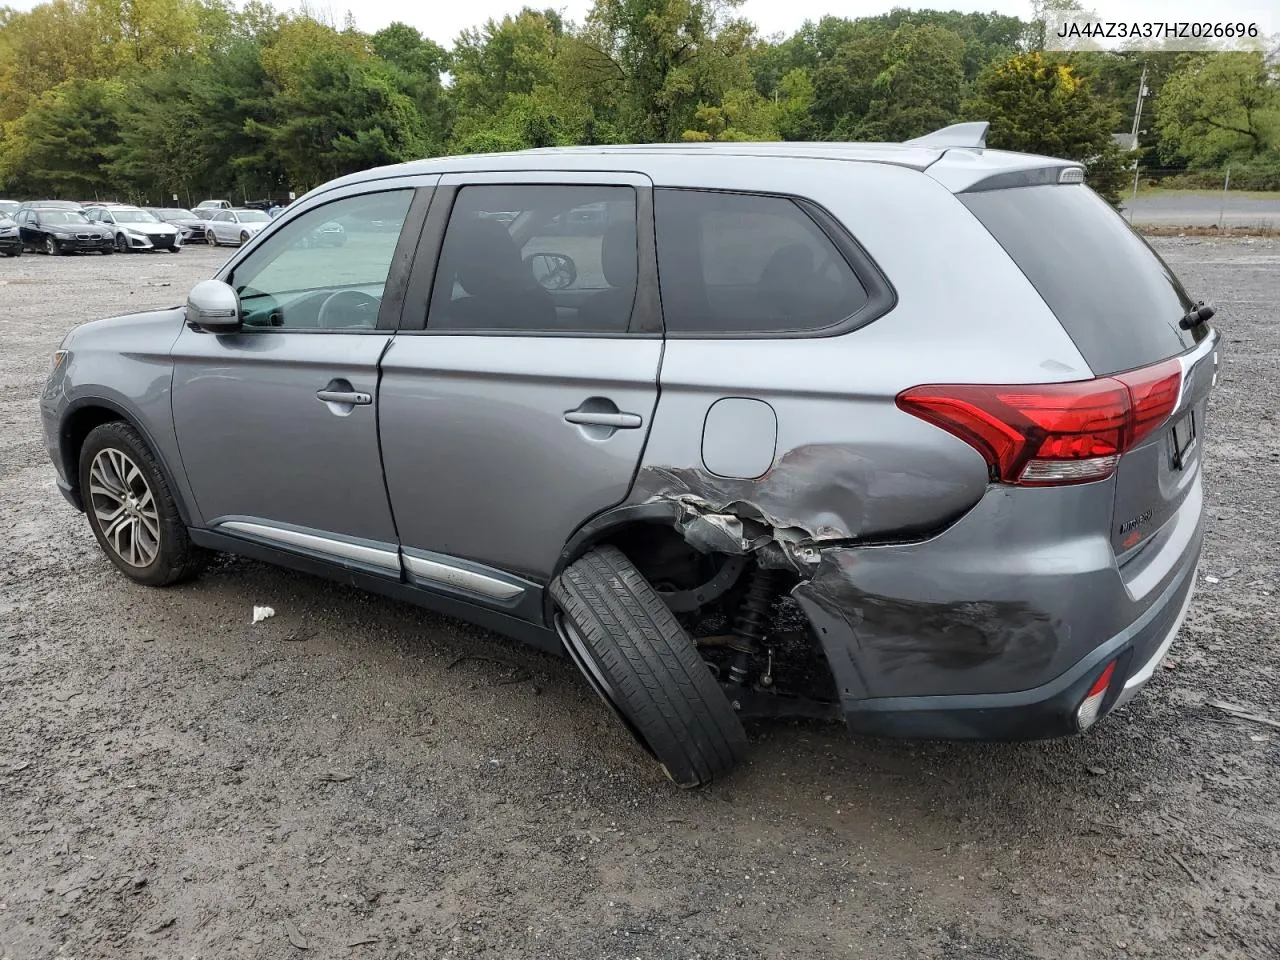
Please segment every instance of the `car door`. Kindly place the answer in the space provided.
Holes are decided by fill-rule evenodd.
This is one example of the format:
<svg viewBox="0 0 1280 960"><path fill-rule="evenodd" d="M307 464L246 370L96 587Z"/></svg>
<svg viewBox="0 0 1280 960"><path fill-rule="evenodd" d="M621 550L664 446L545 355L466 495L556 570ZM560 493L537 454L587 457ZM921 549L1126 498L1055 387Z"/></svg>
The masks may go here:
<svg viewBox="0 0 1280 960"><path fill-rule="evenodd" d="M24 246L36 246L35 215L32 210L21 210L14 216L19 226L20 239Z"/></svg>
<svg viewBox="0 0 1280 960"><path fill-rule="evenodd" d="M403 281L430 197L430 184L420 179L359 184L319 197L272 227L271 235L253 249L235 256L219 276L237 290L244 327L237 334L215 335L185 327L174 347L173 415L183 465L205 528L399 578L396 535L384 485L378 443L378 362L390 342L400 313ZM310 231L332 218L345 224L353 241L340 250L306 244ZM393 221L399 229L380 233L371 226L376 220Z"/></svg>
<svg viewBox="0 0 1280 960"><path fill-rule="evenodd" d="M564 544L583 521L626 497L644 445L656 400L662 338L654 268L650 180L637 174L546 173L446 175L437 190L407 296L402 330L383 359L380 411L384 464L408 577L422 585L492 602L516 603L533 580L546 580ZM605 213L577 223L565 215L602 203Z"/></svg>

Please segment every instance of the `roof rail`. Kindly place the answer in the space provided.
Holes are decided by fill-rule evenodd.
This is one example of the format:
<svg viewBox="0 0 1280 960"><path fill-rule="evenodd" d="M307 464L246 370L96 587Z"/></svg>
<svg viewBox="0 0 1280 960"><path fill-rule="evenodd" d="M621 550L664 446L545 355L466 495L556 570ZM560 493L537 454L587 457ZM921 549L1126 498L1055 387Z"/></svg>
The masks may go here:
<svg viewBox="0 0 1280 960"><path fill-rule="evenodd" d="M930 147L986 148L986 137L990 124L986 121L978 121L953 124L916 138L905 141L906 145Z"/></svg>

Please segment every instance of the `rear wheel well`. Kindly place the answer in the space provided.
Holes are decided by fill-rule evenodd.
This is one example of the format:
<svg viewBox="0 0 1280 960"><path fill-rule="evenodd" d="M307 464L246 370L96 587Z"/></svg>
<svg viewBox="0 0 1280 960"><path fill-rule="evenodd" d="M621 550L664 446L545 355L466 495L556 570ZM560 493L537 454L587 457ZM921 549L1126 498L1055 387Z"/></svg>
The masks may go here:
<svg viewBox="0 0 1280 960"><path fill-rule="evenodd" d="M638 522L615 528L592 542L591 547L610 545L617 547L660 593L671 591L690 591L710 581L729 561L741 561L742 572L730 588L692 611L676 611L676 616L702 650L708 662L726 659L725 637L732 632L755 558L703 553L690 546L673 526L659 522ZM834 681L819 639L790 592L801 580L791 572L777 572L766 646L789 664L775 664L780 681L787 680L792 693L824 701L837 700Z"/></svg>
<svg viewBox="0 0 1280 960"><path fill-rule="evenodd" d="M79 486L79 470L80 454L88 434L99 425L120 421L127 422L125 417L109 407L97 406L85 406L74 410L63 422L60 433L60 447L63 459L63 471L78 507L84 509L83 500Z"/></svg>

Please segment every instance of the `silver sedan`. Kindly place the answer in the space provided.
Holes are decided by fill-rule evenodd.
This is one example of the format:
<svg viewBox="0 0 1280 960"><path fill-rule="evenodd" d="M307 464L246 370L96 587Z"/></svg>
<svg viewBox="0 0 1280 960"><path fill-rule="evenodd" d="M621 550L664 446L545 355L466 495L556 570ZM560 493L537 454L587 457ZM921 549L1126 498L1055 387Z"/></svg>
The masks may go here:
<svg viewBox="0 0 1280 960"><path fill-rule="evenodd" d="M263 211L243 208L216 211L206 221L206 240L210 245L217 246L222 244L241 245L245 243L271 223L271 218Z"/></svg>

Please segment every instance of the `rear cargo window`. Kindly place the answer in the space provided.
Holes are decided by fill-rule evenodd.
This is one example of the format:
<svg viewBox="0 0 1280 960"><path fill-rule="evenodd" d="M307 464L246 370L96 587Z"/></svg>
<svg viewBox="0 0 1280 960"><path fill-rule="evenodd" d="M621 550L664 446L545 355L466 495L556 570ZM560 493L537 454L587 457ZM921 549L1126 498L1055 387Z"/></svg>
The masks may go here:
<svg viewBox="0 0 1280 960"><path fill-rule="evenodd" d="M1177 325L1193 304L1176 277L1154 250L1103 200L1086 187L1049 185L1020 187L960 194L959 198L1011 256L1061 322L1096 375L1103 375L1144 366L1177 354L1194 345L1194 336Z"/></svg>

